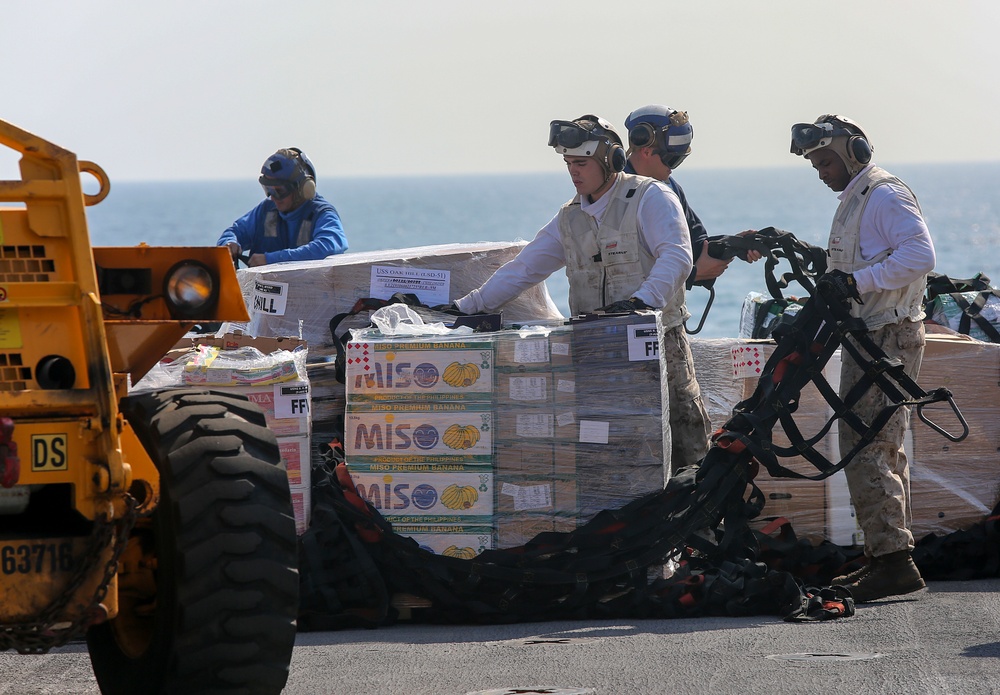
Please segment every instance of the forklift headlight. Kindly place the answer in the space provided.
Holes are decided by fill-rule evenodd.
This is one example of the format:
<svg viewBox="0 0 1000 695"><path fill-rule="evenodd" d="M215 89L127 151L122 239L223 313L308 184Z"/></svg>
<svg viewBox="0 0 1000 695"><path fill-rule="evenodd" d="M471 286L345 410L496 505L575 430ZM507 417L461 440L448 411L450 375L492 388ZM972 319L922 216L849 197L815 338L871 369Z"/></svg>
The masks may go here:
<svg viewBox="0 0 1000 695"><path fill-rule="evenodd" d="M182 261L171 268L165 277L164 294L172 315L184 318L205 318L218 301L219 286L214 274L206 265L195 261Z"/></svg>

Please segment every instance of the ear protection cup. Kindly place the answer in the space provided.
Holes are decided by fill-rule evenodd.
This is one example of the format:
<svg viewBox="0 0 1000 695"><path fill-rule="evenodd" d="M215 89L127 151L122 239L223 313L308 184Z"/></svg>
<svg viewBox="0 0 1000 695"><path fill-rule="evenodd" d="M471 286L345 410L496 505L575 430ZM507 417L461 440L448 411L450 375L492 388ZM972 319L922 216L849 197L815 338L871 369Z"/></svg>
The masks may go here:
<svg viewBox="0 0 1000 695"><path fill-rule="evenodd" d="M866 165L872 160L873 151L866 138L860 135L856 135L849 138L847 144L847 150L854 159L862 166Z"/></svg>
<svg viewBox="0 0 1000 695"><path fill-rule="evenodd" d="M300 187L300 192L305 200L311 200L315 198L317 191L315 181L311 178L306 178Z"/></svg>
<svg viewBox="0 0 1000 695"><path fill-rule="evenodd" d="M304 200L311 200L315 198L317 192L315 179L316 175L315 169L307 156L298 148L288 148L297 154L296 158L301 174L298 184L298 190Z"/></svg>
<svg viewBox="0 0 1000 695"><path fill-rule="evenodd" d="M608 156L608 161L610 165L615 172L620 172L624 170L627 160L626 152L622 146L615 143L610 144L611 150Z"/></svg>

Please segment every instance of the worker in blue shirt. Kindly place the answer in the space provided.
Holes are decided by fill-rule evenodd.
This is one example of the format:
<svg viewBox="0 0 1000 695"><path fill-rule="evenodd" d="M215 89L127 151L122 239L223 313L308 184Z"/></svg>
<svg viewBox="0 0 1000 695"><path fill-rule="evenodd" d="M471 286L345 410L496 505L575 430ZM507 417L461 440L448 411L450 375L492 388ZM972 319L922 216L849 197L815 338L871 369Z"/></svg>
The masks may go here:
<svg viewBox="0 0 1000 695"><path fill-rule="evenodd" d="M652 104L633 110L624 121L629 134L628 162L625 171L661 180L674 191L681 203L691 237L694 265L686 283L686 289L690 290L695 285L709 284L725 271L730 261L717 259L707 253L708 234L702 222L689 205L683 190L671 174L690 155L693 130L686 112L678 111L664 105ZM754 260L760 257L754 251Z"/></svg>
<svg viewBox="0 0 1000 695"><path fill-rule="evenodd" d="M316 170L308 158L299 148L284 148L277 151L266 160L262 167L259 181L266 195L265 199L224 231L217 242L218 246L228 246L235 261L242 257L250 267L286 261L315 260L346 252L348 245L337 209L316 192Z"/></svg>

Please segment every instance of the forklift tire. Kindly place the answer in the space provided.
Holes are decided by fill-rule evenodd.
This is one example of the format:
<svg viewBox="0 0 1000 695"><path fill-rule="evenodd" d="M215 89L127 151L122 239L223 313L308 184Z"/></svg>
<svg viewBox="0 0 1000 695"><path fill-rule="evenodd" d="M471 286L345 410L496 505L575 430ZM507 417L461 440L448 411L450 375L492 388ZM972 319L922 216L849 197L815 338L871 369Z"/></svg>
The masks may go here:
<svg viewBox="0 0 1000 695"><path fill-rule="evenodd" d="M102 693L218 693L277 694L285 686L295 639L298 602L297 539L286 470L280 463L277 442L258 407L242 397L205 390L184 389L140 394L122 400L121 410L157 467L160 478L160 501L148 523L137 523L129 542L139 542L155 582L142 582L119 576L119 614L112 620L90 628L87 638L93 669Z"/></svg>

